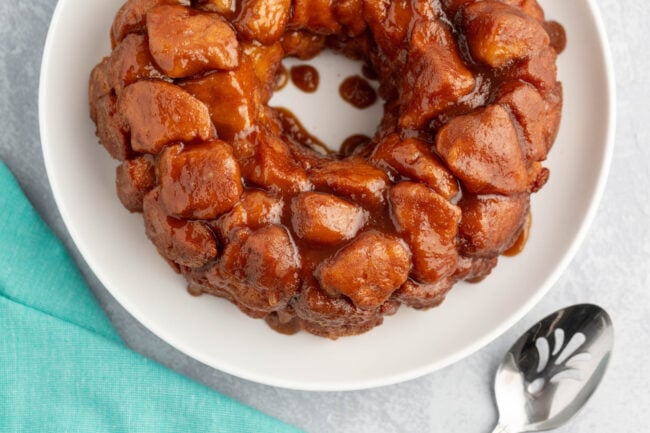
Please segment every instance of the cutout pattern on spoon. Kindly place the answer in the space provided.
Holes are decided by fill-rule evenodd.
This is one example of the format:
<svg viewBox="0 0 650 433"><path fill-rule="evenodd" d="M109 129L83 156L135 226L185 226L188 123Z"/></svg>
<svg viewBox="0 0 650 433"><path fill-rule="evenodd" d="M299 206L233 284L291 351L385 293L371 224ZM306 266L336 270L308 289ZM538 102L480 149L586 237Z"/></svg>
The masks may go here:
<svg viewBox="0 0 650 433"><path fill-rule="evenodd" d="M539 360L536 372L540 375L532 381L528 383L526 388L529 394L536 396L541 392L548 383L557 383L563 380L568 379L580 381L585 380L580 369L572 366L577 363L591 361L592 355L588 352L583 352L574 354L586 341L586 336L580 332L576 332L564 346L565 334L564 329L556 328L553 334L553 349L551 353L550 349L549 340L545 337L539 337L535 343ZM547 368L549 372L543 373ZM550 380L546 381L548 376Z"/></svg>

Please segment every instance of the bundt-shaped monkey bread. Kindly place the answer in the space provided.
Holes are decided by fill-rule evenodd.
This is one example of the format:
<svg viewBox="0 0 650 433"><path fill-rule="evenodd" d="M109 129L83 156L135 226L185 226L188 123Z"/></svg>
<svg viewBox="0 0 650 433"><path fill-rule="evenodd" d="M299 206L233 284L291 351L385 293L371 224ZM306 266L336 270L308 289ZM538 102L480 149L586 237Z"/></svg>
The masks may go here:
<svg viewBox="0 0 650 433"><path fill-rule="evenodd" d="M191 293L208 293L228 299L249 316L263 318L277 330L288 333L300 330L331 338L361 333L381 324L384 316L395 313L401 304L422 310L438 305L457 280L481 280L496 265L498 257L513 245L527 225L530 195L544 185L550 173L542 165L559 129L563 90L556 78L558 24L548 25L536 0L403 0L128 0L117 13L111 29L112 53L94 68L89 82L90 111L99 139L111 156L120 161L116 177L118 197L129 211L143 213L146 233L160 253L175 270L186 277ZM312 58L326 48L360 61L376 73L385 113L372 140L345 154L319 152L283 130L276 111L268 105L284 57Z"/></svg>

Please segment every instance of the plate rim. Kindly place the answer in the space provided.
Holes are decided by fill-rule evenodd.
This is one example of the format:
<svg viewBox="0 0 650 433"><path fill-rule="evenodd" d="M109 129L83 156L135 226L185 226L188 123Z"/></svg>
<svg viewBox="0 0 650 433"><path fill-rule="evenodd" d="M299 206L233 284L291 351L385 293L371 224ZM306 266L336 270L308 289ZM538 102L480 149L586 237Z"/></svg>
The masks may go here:
<svg viewBox="0 0 650 433"><path fill-rule="evenodd" d="M54 33L59 24L65 0L60 0L56 5L48 30L41 61L38 94L38 110L40 139L47 176L59 212L70 236L83 259L110 295L133 317L143 326L163 341L182 353L213 368L246 380L287 389L305 391L349 391L375 388L408 381L439 370L457 362L478 351L500 336L523 318L549 291L570 264L583 242L594 220L603 197L613 158L615 143L617 103L614 66L606 31L600 10L594 0L584 0L591 14L591 18L597 30L597 40L604 63L604 71L607 88L605 95L608 108L606 112L607 119L605 145L596 183L590 202L584 217L568 248L564 252L562 258L534 294L517 308L503 323L461 350L449 354L421 367L377 378L334 383L312 380L308 382L274 378L264 374L259 375L249 369L241 369L228 363L219 362L197 353L185 343L159 330L117 291L112 290L103 272L87 258L91 256L71 222L70 210L63 204L61 188L56 179L50 155L52 147L49 143L47 134L48 116L44 108L48 93L43 85L48 75Z"/></svg>

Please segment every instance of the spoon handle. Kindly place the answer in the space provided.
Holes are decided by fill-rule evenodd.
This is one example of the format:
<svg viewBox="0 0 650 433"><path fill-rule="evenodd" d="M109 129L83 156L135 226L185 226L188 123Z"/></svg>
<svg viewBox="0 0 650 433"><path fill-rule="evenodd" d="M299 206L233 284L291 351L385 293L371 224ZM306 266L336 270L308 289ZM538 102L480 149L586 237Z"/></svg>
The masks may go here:
<svg viewBox="0 0 650 433"><path fill-rule="evenodd" d="M516 431L512 429L509 425L499 422L495 428L494 429L492 433L517 433Z"/></svg>

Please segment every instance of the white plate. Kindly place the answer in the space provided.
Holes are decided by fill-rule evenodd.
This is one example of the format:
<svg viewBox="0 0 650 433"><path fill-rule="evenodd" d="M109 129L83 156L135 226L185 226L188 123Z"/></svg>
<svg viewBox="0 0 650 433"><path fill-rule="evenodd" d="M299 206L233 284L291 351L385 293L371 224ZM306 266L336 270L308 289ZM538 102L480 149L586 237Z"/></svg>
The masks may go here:
<svg viewBox="0 0 650 433"><path fill-rule="evenodd" d="M67 228L86 261L115 298L146 327L179 350L204 363L237 376L262 383L289 388L312 390L345 390L367 388L404 381L439 369L478 350L518 321L550 288L573 256L592 219L603 190L613 145L615 103L612 68L602 23L591 0L543 1L548 17L566 25L569 44L558 65L565 90L565 107L561 131L548 163L552 173L549 184L533 198L534 225L526 250L514 259L504 259L488 279L478 285L458 284L442 307L424 313L402 308L397 315L386 319L384 325L364 335L331 341L302 333L289 337L275 333L262 321L249 319L226 301L207 296L197 298L187 295L183 279L172 272L145 237L141 215L132 215L123 209L115 195L114 172L116 164L97 143L87 109L87 82L90 69L109 51L108 36L110 23L122 0L59 0L45 46L40 83L40 125L45 161L53 192Z"/></svg>

